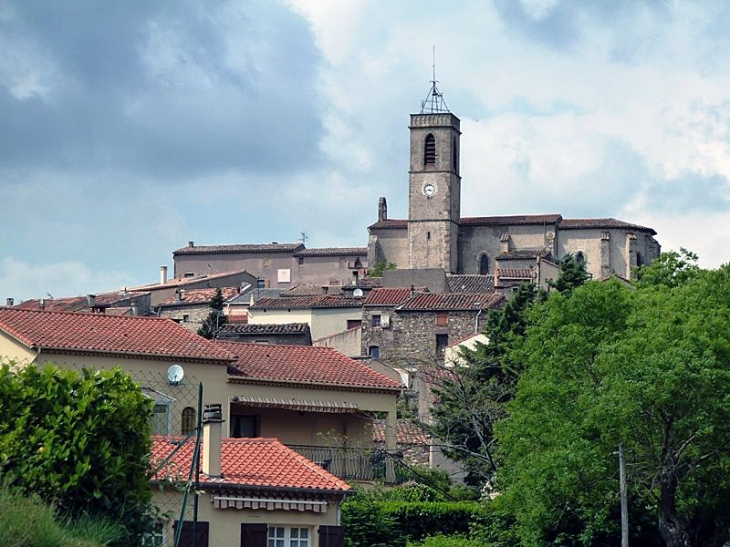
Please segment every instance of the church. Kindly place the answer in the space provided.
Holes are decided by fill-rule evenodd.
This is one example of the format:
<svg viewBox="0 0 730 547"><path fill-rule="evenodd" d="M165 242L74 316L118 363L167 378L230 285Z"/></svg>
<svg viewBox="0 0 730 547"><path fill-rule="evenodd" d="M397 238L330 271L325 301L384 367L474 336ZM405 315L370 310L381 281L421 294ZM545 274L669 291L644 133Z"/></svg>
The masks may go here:
<svg viewBox="0 0 730 547"><path fill-rule="evenodd" d="M448 110L434 80L420 113L410 115L410 153L408 219L388 219L386 198L380 197L377 221L369 227L368 262L371 267L380 263L395 264L398 269L421 270L442 269L448 274L494 276L495 288L511 281L535 281L540 279L540 264L554 262L569 253L585 264L588 272L595 280L612 276L631 280L636 267L649 263L660 254L660 248L653 229L611 218L563 218L561 214L461 217L460 120Z"/></svg>

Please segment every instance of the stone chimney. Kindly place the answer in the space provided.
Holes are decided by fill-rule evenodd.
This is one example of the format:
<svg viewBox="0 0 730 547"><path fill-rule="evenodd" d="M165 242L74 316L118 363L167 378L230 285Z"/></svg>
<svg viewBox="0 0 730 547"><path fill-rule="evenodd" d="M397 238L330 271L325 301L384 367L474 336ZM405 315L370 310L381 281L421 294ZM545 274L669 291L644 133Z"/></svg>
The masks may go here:
<svg viewBox="0 0 730 547"><path fill-rule="evenodd" d="M168 266L164 265L160 267L160 284L166 284L168 280L167 274L168 270Z"/></svg>
<svg viewBox="0 0 730 547"><path fill-rule="evenodd" d="M222 425L224 421L222 418L222 405L219 403L205 405L203 415L203 442L202 465L202 472L208 476L217 477L222 476L221 469L221 457Z"/></svg>
<svg viewBox="0 0 730 547"><path fill-rule="evenodd" d="M95 301L95 297L96 298L94 294L88 294L87 297L87 306L90 308L94 308L96 303Z"/></svg>
<svg viewBox="0 0 730 547"><path fill-rule="evenodd" d="M378 221L383 221L387 220L387 202L385 197L380 197L378 204Z"/></svg>

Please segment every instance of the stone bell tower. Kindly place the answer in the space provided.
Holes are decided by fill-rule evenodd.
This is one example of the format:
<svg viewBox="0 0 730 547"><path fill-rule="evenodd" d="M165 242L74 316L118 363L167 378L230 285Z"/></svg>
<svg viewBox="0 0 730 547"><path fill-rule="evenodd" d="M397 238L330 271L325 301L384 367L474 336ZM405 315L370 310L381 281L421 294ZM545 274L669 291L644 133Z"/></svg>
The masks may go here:
<svg viewBox="0 0 730 547"><path fill-rule="evenodd" d="M460 193L461 179L459 171L460 120L448 110L433 78L432 86L419 114L412 114L410 118L410 152L408 242L409 269L443 269L451 273L457 273L458 257L458 240L460 220Z"/></svg>

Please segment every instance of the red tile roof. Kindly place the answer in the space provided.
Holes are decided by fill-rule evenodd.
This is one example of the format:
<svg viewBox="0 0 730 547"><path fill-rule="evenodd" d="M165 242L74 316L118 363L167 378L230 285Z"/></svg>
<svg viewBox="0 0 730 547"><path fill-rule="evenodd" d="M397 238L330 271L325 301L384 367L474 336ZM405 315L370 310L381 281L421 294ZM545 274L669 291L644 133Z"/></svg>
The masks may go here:
<svg viewBox="0 0 730 547"><path fill-rule="evenodd" d="M481 294L435 293L419 293L398 308L398 311L475 311L496 308L503 304L505 298L502 294L496 293Z"/></svg>
<svg viewBox="0 0 730 547"><path fill-rule="evenodd" d="M504 268L496 270L495 274L498 279L514 278L517 279L533 279L537 277L537 271L530 269Z"/></svg>
<svg viewBox="0 0 730 547"><path fill-rule="evenodd" d="M541 258L549 257L552 253L548 250L544 249L521 249L517 250L513 250L501 253L495 259L501 261L506 260L521 260Z"/></svg>
<svg viewBox="0 0 730 547"><path fill-rule="evenodd" d="M273 438L225 438L221 444L221 465L222 479L212 479L201 472L200 476L201 482L209 484L214 483L223 487L230 485L246 487L285 489L305 489L332 492L345 492L351 488L348 484L292 450ZM195 440L190 440L182 446L162 470L158 471L153 480L182 477L186 480L191 466ZM182 438L154 436L150 462L154 470L180 443Z"/></svg>
<svg viewBox="0 0 730 547"><path fill-rule="evenodd" d="M293 253L305 247L300 243L270 243L266 244L242 244L220 245L207 245L187 246L173 251L173 255L202 254L239 253L270 253L272 252Z"/></svg>
<svg viewBox="0 0 730 547"><path fill-rule="evenodd" d="M180 295L171 296L160 303L164 306L178 306L202 304L209 304L211 300L216 294L216 288L205 288L201 289L181 289ZM225 287L220 289L224 300L228 300L239 295L240 291L238 287Z"/></svg>
<svg viewBox="0 0 730 547"><path fill-rule="evenodd" d="M402 304L411 297L412 291L408 288L375 288L368 295L364 302L364 306L396 306Z"/></svg>
<svg viewBox="0 0 730 547"><path fill-rule="evenodd" d="M301 384L363 389L397 391L401 389L400 383L339 352L333 348L305 346L253 344L218 340L214 342L225 351L237 355L238 359L229 366L229 380L234 381L280 382L290 384Z"/></svg>
<svg viewBox="0 0 730 547"><path fill-rule="evenodd" d="M408 221L403 219L388 219L386 220L379 221L369 226L368 229L407 229Z"/></svg>
<svg viewBox="0 0 730 547"><path fill-rule="evenodd" d="M27 300L13 307L19 309L36 310L43 309L49 311L90 311L89 296L76 296L72 297L33 299ZM142 295L141 293L119 292L110 292L93 295L93 307L102 308L113 306L115 304L128 302Z"/></svg>
<svg viewBox="0 0 730 547"><path fill-rule="evenodd" d="M231 276L240 275L246 275L253 279L253 275L243 269L238 270L223 272L207 275L202 275L194 277L188 277L168 280L167 283L154 283L128 289L129 292L134 292L160 290L175 287L184 287L187 285L194 285L204 281L211 281L220 279Z"/></svg>
<svg viewBox="0 0 730 547"><path fill-rule="evenodd" d="M633 230L637 230L649 232L651 235L655 235L656 231L651 228L639 225L629 223L611 218L590 219L562 219L559 225L559 229L570 229L593 228L599 229L608 228L621 228Z"/></svg>
<svg viewBox="0 0 730 547"><path fill-rule="evenodd" d="M222 348L180 326L172 320L159 318L115 316L100 314L57 312L8 308L0 308L0 329L19 342L33 350L111 354L122 356L145 356L181 360L210 361L222 364L232 361L234 357Z"/></svg>
<svg viewBox="0 0 730 547"><path fill-rule="evenodd" d="M363 302L362 299L345 297L341 295L321 295L317 296L297 296L274 298L262 298L253 305L248 309L293 309L326 308L361 307Z"/></svg>
<svg viewBox="0 0 730 547"><path fill-rule="evenodd" d="M227 323L222 326L219 332L219 337L224 338L228 334L259 335L303 335L309 332L310 328L308 323L265 324L232 323Z"/></svg>
<svg viewBox="0 0 730 547"><path fill-rule="evenodd" d="M397 445L425 445L429 443L429 435L419 424L407 419L399 419L396 423L396 427L395 432ZM385 443L385 428L386 424L385 420L375 420L373 423L373 441L376 443Z"/></svg>
<svg viewBox="0 0 730 547"><path fill-rule="evenodd" d="M449 292L456 293L488 293L494 290L493 276L489 275L475 275L477 274L465 275L462 274L458 275L451 275L447 277Z"/></svg>
<svg viewBox="0 0 730 547"><path fill-rule="evenodd" d="M367 247L343 247L339 248L335 247L333 248L316 248L302 249L296 252L294 256L301 257L350 256L360 256L367 257Z"/></svg>

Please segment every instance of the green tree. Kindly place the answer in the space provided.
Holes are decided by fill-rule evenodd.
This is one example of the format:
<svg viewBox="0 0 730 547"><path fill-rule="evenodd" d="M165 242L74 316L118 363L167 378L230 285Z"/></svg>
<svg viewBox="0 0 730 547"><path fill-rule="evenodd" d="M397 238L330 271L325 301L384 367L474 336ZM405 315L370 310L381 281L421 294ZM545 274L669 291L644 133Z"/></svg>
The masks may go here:
<svg viewBox="0 0 730 547"><path fill-rule="evenodd" d="M557 264L560 268L559 277L555 280L548 280L548 285L561 293L569 293L576 288L582 285L591 278L586 269L586 264L578 260L572 253L568 253L558 260Z"/></svg>
<svg viewBox="0 0 730 547"><path fill-rule="evenodd" d="M387 262L384 260L380 260L374 267L368 271L368 277L382 277L385 270L394 270L398 267L395 263Z"/></svg>
<svg viewBox="0 0 730 547"><path fill-rule="evenodd" d="M214 339L220 329L227 321L227 317L223 312L225 301L223 297L222 290L217 287L214 296L211 298L210 305L211 310L203 322L197 333L202 336L208 339Z"/></svg>
<svg viewBox="0 0 730 547"><path fill-rule="evenodd" d="M16 372L6 365L0 368L0 452L0 470L8 485L38 496L55 507L61 516L74 519L84 515L109 519L122 524L128 532L121 545L138 544L141 535L148 531L151 496L147 478L150 443L149 417L152 405L128 375L119 369L104 372L63 370L50 366L39 369L32 365Z"/></svg>
<svg viewBox="0 0 730 547"><path fill-rule="evenodd" d="M570 297L557 293L531 311L521 352L526 364L507 418L495 426L500 448L500 487L516 518L522 545L615 545L617 536L618 477L616 450L620 442L625 447L630 481L634 538L644 533L641 545L663 543L668 546L721 545L728 540L730 484L725 478L730 459L726 454L730 441L730 319L730 268L710 272L691 269L692 275L672 275L671 259L664 259L632 290L615 281L589 283L573 291ZM655 526L645 524L649 515ZM681 271L692 264L680 264Z"/></svg>

